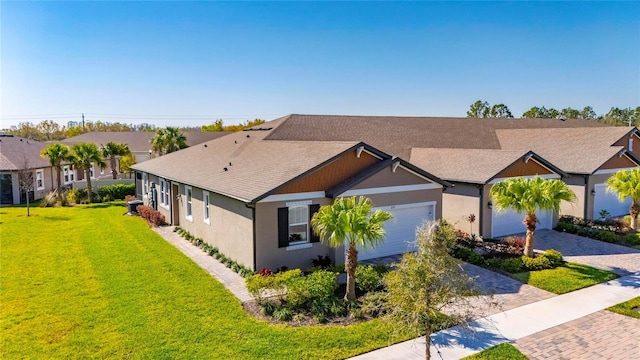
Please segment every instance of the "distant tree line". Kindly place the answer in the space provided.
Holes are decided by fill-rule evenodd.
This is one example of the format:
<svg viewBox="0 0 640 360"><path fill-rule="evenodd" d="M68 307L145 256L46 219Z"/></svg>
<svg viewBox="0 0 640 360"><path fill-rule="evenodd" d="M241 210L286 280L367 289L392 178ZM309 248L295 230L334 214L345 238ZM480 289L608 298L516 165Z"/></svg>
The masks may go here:
<svg viewBox="0 0 640 360"><path fill-rule="evenodd" d="M621 109L613 106L606 114L597 115L591 106L586 106L582 109L575 109L568 107L559 110L552 108L533 106L522 114L521 118L558 118L595 120L604 124L616 126L640 126L640 105L634 109L630 107ZM485 101L478 100L472 104L467 112L467 117L474 118L514 118L507 105L499 104L492 105Z"/></svg>
<svg viewBox="0 0 640 360"><path fill-rule="evenodd" d="M265 120L259 119L257 118L253 120L249 120L243 123L236 125L223 125L223 120L219 119L215 121L210 125L206 125L201 127L201 132L215 132L222 131L235 132L239 131L259 125L265 123Z"/></svg>

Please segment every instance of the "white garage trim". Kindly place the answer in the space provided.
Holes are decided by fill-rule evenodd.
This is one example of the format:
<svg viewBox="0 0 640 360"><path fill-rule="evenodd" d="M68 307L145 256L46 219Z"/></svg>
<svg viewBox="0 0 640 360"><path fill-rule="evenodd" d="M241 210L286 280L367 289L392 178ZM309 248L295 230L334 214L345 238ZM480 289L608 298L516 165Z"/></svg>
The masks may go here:
<svg viewBox="0 0 640 360"><path fill-rule="evenodd" d="M631 198L629 197L621 202L618 197L617 193L608 191L606 183L594 184L595 194L593 204L593 218L598 219L600 210L607 210L611 216L619 216L628 214L631 204Z"/></svg>
<svg viewBox="0 0 640 360"><path fill-rule="evenodd" d="M339 195L345 197L362 195L366 195L388 193L404 192L409 191L428 190L442 188L442 185L433 183L428 184L420 184L408 185L394 186L384 187L370 188L349 190Z"/></svg>
<svg viewBox="0 0 640 360"><path fill-rule="evenodd" d="M520 214L510 209L500 212L495 208L492 209L491 228L491 238L496 238L526 232L526 228L522 221L525 218L526 214ZM537 230L544 229L551 229L553 222L553 211L542 211L538 210L536 213L536 217L538 218L539 222L536 227Z"/></svg>
<svg viewBox="0 0 640 360"><path fill-rule="evenodd" d="M399 254L414 250L414 246L416 230L426 220L435 220L436 216L436 201L425 202L374 208L374 210L383 210L391 212L395 218L384 223L385 233L386 231L384 242L377 244L375 249L368 248L364 250L358 247L358 260L365 260L380 257Z"/></svg>
<svg viewBox="0 0 640 360"><path fill-rule="evenodd" d="M612 174L617 172L620 171L632 170L636 168L637 167L631 167L627 168L623 168L611 169L606 169L598 170L594 172L594 175L605 174Z"/></svg>

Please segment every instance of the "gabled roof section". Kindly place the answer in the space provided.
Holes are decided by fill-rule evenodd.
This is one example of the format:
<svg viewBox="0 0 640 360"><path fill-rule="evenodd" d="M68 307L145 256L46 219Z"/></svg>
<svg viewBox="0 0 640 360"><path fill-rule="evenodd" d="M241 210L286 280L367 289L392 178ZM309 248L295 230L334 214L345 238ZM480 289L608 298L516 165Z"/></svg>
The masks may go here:
<svg viewBox="0 0 640 360"><path fill-rule="evenodd" d="M423 117L365 116L309 115L292 114L276 120L272 131L266 140L329 141L362 141L396 157L409 158L412 147L430 148L501 149L495 129L558 128L591 127L603 127L599 123L592 121L571 119L564 121L556 119L495 119Z"/></svg>
<svg viewBox="0 0 640 360"><path fill-rule="evenodd" d="M411 163L445 180L479 184L486 184L504 170L523 158L530 158L551 171L562 175L566 174L532 151L510 150L500 150L486 149L482 150L450 149L414 148L411 152Z"/></svg>
<svg viewBox="0 0 640 360"><path fill-rule="evenodd" d="M93 143L99 146L111 142L122 143L127 144L132 152L147 152L151 147L150 141L156 134L156 132L89 132L74 137L63 140L62 143L69 145L77 143L86 142ZM228 132L210 132L184 131L188 146L192 146L230 134Z"/></svg>
<svg viewBox="0 0 640 360"><path fill-rule="evenodd" d="M269 131L243 131L172 153L136 165L132 168L138 171L148 172L164 178L195 186L246 202L251 202L269 194L276 189L338 156L363 144L359 142L262 141Z"/></svg>
<svg viewBox="0 0 640 360"><path fill-rule="evenodd" d="M612 146L615 142L628 135L633 129L626 127L604 127L598 128L550 129L504 130L497 130L496 132L502 148L506 150L532 150L567 173L581 174L591 174L599 168L607 161L625 148L621 146Z"/></svg>
<svg viewBox="0 0 640 360"><path fill-rule="evenodd" d="M41 151L46 148L47 144L24 138L11 136L0 136L0 170L9 171L24 170L26 165L30 169L45 168L50 166L48 159L40 157Z"/></svg>

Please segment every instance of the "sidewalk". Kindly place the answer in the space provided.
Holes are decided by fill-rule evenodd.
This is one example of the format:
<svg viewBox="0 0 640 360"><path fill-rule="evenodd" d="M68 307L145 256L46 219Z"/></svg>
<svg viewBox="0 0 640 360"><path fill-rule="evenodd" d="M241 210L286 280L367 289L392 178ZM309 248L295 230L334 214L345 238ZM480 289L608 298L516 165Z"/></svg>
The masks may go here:
<svg viewBox="0 0 640 360"><path fill-rule="evenodd" d="M431 336L432 340L431 352L432 356L446 360L459 359L501 343L511 342L533 334L580 318L634 298L640 296L640 273L636 273L618 279L540 301L480 319L471 323L471 329L450 328L436 333ZM424 337L416 339L397 344L357 356L351 359L378 359L382 360L399 359L424 359L425 347Z"/></svg>
<svg viewBox="0 0 640 360"><path fill-rule="evenodd" d="M156 232L168 242L172 244L225 286L231 293L243 303L247 301L253 300L253 298L246 289L244 278L239 275L212 257L208 255L173 231L174 226L165 226L152 229Z"/></svg>

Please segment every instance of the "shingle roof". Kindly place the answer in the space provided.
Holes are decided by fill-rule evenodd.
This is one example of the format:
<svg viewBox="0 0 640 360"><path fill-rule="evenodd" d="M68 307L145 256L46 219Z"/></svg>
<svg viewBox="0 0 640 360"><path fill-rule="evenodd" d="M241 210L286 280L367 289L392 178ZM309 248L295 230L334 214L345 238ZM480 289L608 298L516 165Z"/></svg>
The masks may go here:
<svg viewBox="0 0 640 360"><path fill-rule="evenodd" d="M484 119L462 118L422 117L364 116L307 115L293 114L262 125L276 127L266 139L272 140L329 141L362 141L395 156L408 159L411 147L430 148L500 149L500 144L495 132L496 129L559 128L594 127L602 127L602 125L594 121L570 119L565 121L554 119Z"/></svg>
<svg viewBox="0 0 640 360"><path fill-rule="evenodd" d="M77 143L86 142L94 143L99 146L109 142L124 143L128 145L130 150L134 152L146 152L151 148L150 141L156 132L89 132L70 138L64 140L61 142L69 145ZM183 132L187 139L187 144L191 146L224 136L229 132L209 132L187 131Z"/></svg>
<svg viewBox="0 0 640 360"><path fill-rule="evenodd" d="M178 181L248 202L252 201L294 178L359 144L358 142L261 141L269 133L266 131L246 131L236 133L135 165L134 170L152 173L165 178Z"/></svg>
<svg viewBox="0 0 640 360"><path fill-rule="evenodd" d="M529 153L528 151L514 150L476 149L478 150L440 148L412 148L409 162L436 176L445 180L484 184L490 180L507 167L523 157Z"/></svg>
<svg viewBox="0 0 640 360"><path fill-rule="evenodd" d="M0 139L0 170L10 171L24 169L25 161L30 169L50 167L48 159L40 157L41 151L48 145L46 144L24 138L8 136L2 136Z"/></svg>
<svg viewBox="0 0 640 360"><path fill-rule="evenodd" d="M601 128L550 129L504 130L495 131L501 146L504 150L532 150L550 162L567 172L579 174L591 174L624 148L620 146L610 146L634 129L626 127L603 127Z"/></svg>

